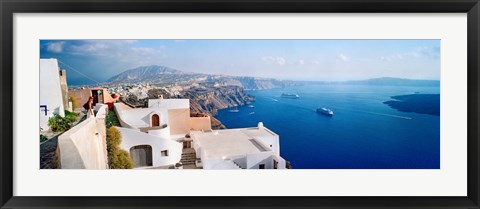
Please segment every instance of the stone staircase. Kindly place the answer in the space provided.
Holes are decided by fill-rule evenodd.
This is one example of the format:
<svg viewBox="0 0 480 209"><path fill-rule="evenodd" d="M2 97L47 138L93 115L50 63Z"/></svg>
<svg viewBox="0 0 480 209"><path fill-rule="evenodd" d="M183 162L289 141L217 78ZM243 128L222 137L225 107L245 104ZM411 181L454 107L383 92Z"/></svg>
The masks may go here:
<svg viewBox="0 0 480 209"><path fill-rule="evenodd" d="M191 148L186 148L188 149L183 149L182 152L181 158L180 162L184 165L188 165L195 164L196 159L196 155L195 151Z"/></svg>

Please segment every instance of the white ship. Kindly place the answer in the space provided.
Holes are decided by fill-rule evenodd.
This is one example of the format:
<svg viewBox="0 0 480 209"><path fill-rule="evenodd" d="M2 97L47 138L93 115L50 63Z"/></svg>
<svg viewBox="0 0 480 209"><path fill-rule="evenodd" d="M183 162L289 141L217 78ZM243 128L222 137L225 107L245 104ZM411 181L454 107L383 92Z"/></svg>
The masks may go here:
<svg viewBox="0 0 480 209"><path fill-rule="evenodd" d="M227 110L230 112L234 112L235 113L240 111L238 110L237 106L235 106L234 109Z"/></svg>
<svg viewBox="0 0 480 209"><path fill-rule="evenodd" d="M299 97L299 95L297 94L292 94L282 93L281 97L283 98L287 98L298 99Z"/></svg>
<svg viewBox="0 0 480 209"><path fill-rule="evenodd" d="M326 115L331 117L334 114L333 111L327 108L317 108L316 112L319 113Z"/></svg>

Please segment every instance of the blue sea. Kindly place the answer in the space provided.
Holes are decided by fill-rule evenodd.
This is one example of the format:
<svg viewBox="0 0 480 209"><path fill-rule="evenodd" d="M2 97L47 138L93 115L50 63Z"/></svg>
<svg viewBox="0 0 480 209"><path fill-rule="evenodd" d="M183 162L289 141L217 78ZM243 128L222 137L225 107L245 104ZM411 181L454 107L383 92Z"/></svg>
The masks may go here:
<svg viewBox="0 0 480 209"><path fill-rule="evenodd" d="M292 164L293 169L440 169L440 116L405 112L401 112L382 103L391 100L391 96L419 93L424 94L440 94L439 87L376 86L372 85L306 85L302 86L266 90L248 91L247 93L256 97L253 109L246 106L239 107L239 113L230 112L226 109L220 110L216 117L228 128L240 128L257 126L258 122L263 122L264 126L277 133L280 137L280 155ZM331 109L334 113L333 118L314 112L319 107L325 107ZM281 93L298 93L299 99L282 98Z"/></svg>

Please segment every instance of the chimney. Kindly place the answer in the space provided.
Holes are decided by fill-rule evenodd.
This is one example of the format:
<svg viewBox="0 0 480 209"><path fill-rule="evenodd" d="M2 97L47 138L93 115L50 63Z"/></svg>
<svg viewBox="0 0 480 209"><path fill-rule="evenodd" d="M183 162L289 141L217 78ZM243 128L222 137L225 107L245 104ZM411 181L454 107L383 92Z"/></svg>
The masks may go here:
<svg viewBox="0 0 480 209"><path fill-rule="evenodd" d="M263 130L264 128L263 122L259 122L258 124L258 128L259 130Z"/></svg>

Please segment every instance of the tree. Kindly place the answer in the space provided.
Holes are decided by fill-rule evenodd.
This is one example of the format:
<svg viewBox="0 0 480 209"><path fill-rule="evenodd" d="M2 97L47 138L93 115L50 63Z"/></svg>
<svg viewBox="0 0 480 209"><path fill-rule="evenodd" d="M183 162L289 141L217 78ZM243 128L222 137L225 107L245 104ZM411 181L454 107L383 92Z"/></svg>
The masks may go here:
<svg viewBox="0 0 480 209"><path fill-rule="evenodd" d="M78 100L75 96L71 96L69 99L70 102L71 100L72 104L72 110L75 111L75 110L78 106Z"/></svg>
<svg viewBox="0 0 480 209"><path fill-rule="evenodd" d="M133 168L133 161L128 152L120 148L121 140L122 137L120 131L115 127L113 126L107 129L107 147L109 164L111 169L129 169Z"/></svg>

